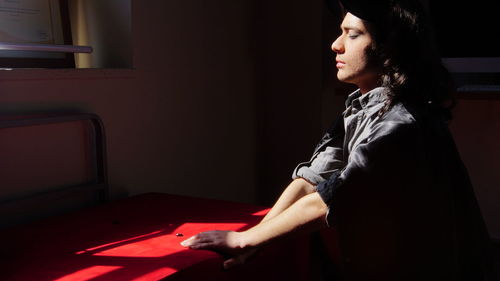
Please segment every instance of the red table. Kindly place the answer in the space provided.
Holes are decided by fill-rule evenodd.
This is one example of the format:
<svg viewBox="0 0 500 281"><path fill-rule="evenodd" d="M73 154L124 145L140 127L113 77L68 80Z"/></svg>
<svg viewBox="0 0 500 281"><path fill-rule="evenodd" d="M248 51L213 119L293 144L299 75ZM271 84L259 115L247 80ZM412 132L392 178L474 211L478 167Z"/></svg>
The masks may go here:
<svg viewBox="0 0 500 281"><path fill-rule="evenodd" d="M222 270L222 258L218 253L202 250L198 251L187 249L179 245L181 241L201 231L214 230L243 230L257 224L266 213L267 209L253 205L156 193L149 193L112 202L108 204L45 220L5 231L0 234L3 249L0 255L0 280L6 281L45 280L67 281L138 280L310 280L311 276L310 268L309 237L299 237L265 248L246 265L227 271ZM175 235L182 232L182 238Z"/></svg>

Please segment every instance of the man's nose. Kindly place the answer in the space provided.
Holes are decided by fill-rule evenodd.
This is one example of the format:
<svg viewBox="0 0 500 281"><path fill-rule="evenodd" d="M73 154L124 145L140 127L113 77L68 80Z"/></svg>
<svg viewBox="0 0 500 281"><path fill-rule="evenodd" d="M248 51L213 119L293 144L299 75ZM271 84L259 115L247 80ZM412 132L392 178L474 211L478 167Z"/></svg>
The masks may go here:
<svg viewBox="0 0 500 281"><path fill-rule="evenodd" d="M331 50L336 53L343 53L344 49L343 45L341 41L341 37L339 37L332 43L331 48Z"/></svg>

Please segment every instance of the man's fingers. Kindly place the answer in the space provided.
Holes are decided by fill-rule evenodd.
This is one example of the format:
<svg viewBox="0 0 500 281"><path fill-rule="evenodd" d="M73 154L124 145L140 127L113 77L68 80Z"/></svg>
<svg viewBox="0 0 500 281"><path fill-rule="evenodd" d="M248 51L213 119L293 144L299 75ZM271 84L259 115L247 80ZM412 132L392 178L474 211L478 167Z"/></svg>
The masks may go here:
<svg viewBox="0 0 500 281"><path fill-rule="evenodd" d="M192 249L207 249L213 247L213 242L209 239L204 238L197 235L194 236L189 238L185 240L180 243L182 246L191 248Z"/></svg>
<svg viewBox="0 0 500 281"><path fill-rule="evenodd" d="M192 245L196 245L202 243L210 243L214 245L219 244L223 245L222 244L223 241L224 243L224 236L221 235L220 231L210 231L206 232L203 232L193 236L181 242L180 244L185 247L191 247Z"/></svg>
<svg viewBox="0 0 500 281"><path fill-rule="evenodd" d="M211 250L217 252L223 256L230 258L223 262L223 266L225 269L229 269L235 266L243 264L257 251L254 249L249 249L243 250L239 245L237 232L227 231L208 231L206 232L202 232L185 240L180 243L182 246L197 250Z"/></svg>
<svg viewBox="0 0 500 281"><path fill-rule="evenodd" d="M244 264L250 255L247 253L245 253L231 258L223 262L223 266L225 270L232 268L232 267Z"/></svg>
<svg viewBox="0 0 500 281"><path fill-rule="evenodd" d="M185 240L180 243L182 246L187 247L191 246L191 245L203 242L207 242L211 240L204 236L203 233L199 233L199 234L193 236Z"/></svg>
<svg viewBox="0 0 500 281"><path fill-rule="evenodd" d="M198 242L189 246L190 249L200 250L201 249L212 249L213 247L213 243L209 242L199 243Z"/></svg>
<svg viewBox="0 0 500 281"><path fill-rule="evenodd" d="M182 246L187 247L191 246L195 241L197 238L196 234L195 236L193 236L185 240L180 243Z"/></svg>
<svg viewBox="0 0 500 281"><path fill-rule="evenodd" d="M226 271L227 270L239 264L242 264L237 262L237 258L235 257L233 258L231 258L223 262L223 267Z"/></svg>

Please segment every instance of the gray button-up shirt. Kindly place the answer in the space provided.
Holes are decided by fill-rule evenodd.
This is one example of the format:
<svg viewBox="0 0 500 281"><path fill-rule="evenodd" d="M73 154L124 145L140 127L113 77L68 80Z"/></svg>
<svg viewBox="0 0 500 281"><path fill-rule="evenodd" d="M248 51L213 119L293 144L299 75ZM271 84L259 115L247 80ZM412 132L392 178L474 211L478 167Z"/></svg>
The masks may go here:
<svg viewBox="0 0 500 281"><path fill-rule="evenodd" d="M330 226L336 226L341 234L343 255L356 260L358 264L370 264L372 268L385 268L387 274L393 274L383 280L428 280L428 272L436 276L466 276L462 280L480 280L479 271L488 266L488 232L481 215L467 171L462 162L439 106L434 104L405 101L396 102L382 116L378 115L387 97L388 88L376 88L362 96L358 90L349 96L343 116L327 132L316 148L310 161L298 165L293 174L293 178L302 177L316 185L316 190L328 207L326 219ZM459 280L455 279L436 277L440 280ZM414 279L401 277L410 276Z"/></svg>
<svg viewBox="0 0 500 281"><path fill-rule="evenodd" d="M333 172L341 170L345 167L346 163L349 159L350 152L360 143L368 138L372 127L379 121L378 112L385 104L387 88L379 87L372 90L364 95L358 90L350 94L346 102L346 109L343 114L344 118L345 133L345 137L334 140L328 132L323 138L309 161L301 163L295 168L292 177L294 179L301 177L314 184L317 184L329 178Z"/></svg>

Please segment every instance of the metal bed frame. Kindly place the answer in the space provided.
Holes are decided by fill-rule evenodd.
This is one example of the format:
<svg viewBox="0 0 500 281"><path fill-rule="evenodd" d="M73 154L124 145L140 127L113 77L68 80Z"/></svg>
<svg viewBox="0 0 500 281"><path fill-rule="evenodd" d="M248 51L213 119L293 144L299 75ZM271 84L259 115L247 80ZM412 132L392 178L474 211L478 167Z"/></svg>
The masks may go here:
<svg viewBox="0 0 500 281"><path fill-rule="evenodd" d="M89 127L89 142L90 146L88 158L90 161L92 181L72 186L59 187L34 193L28 195L0 198L0 229L17 224L26 222L56 214L59 214L92 205L103 203L109 201L107 169L105 131L102 120L95 114L78 113L76 114L51 114L24 116L18 116L0 117L0 130L10 128L14 128L45 125L81 121L88 121ZM64 202L72 198L84 198L90 194L91 202L87 202L74 205L70 203Z"/></svg>

